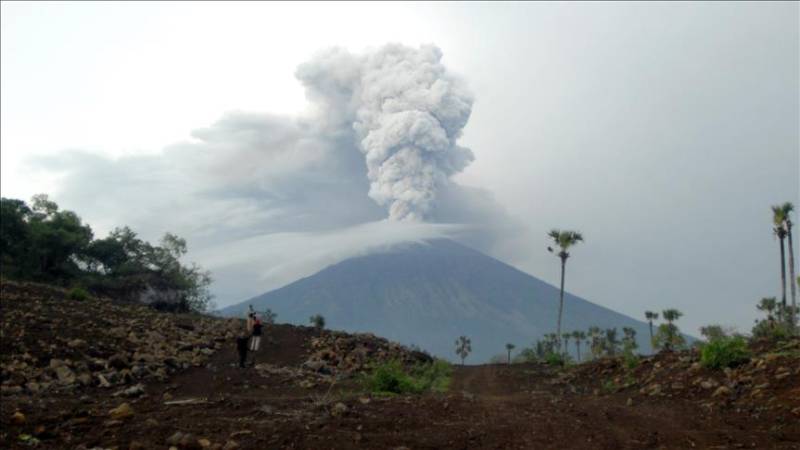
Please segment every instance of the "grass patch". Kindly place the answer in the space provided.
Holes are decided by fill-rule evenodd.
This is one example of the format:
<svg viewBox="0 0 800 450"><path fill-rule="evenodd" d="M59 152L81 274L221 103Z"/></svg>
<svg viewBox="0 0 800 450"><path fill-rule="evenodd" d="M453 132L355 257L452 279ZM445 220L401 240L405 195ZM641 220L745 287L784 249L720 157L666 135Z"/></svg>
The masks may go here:
<svg viewBox="0 0 800 450"><path fill-rule="evenodd" d="M747 342L743 337L738 336L715 339L702 346L700 362L703 366L708 368L717 369L728 367L733 367L748 361L750 357L750 352L747 347Z"/></svg>
<svg viewBox="0 0 800 450"><path fill-rule="evenodd" d="M67 296L70 300L83 301L89 298L89 294L87 290L79 286L77 286L72 288L68 291Z"/></svg>
<svg viewBox="0 0 800 450"><path fill-rule="evenodd" d="M436 360L432 363L417 365L406 370L399 361L391 361L376 366L363 380L364 387L371 392L379 394L420 394L426 392L445 392L449 388L452 372L451 364L441 360Z"/></svg>

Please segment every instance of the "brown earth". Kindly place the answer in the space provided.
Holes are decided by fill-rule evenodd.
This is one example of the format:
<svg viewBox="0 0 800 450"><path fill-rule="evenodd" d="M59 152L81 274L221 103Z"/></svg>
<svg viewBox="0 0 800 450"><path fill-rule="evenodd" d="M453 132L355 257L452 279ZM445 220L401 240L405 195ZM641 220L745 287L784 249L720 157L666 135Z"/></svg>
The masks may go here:
<svg viewBox="0 0 800 450"><path fill-rule="evenodd" d="M178 352L204 356L196 365L189 357L165 378L145 376L102 388L98 383L61 384L53 373L53 388L39 392L11 388L21 381L18 367L11 376L5 366L22 360L16 342L26 343L25 352L31 354L28 375L48 378L50 358L71 359L73 368L80 365L81 354L54 349L53 357L45 343L53 340L52 329L28 326L17 312L30 310L32 303L49 314L59 307L66 318L79 312L87 323L97 317L84 310L86 303L70 304L59 296L30 298L18 291L10 302L3 291L3 394L0 406L0 448L203 448L429 448L656 449L713 448L800 448L800 340L762 348L750 363L726 372L699 368L695 352L667 353L643 359L637 367L628 370L620 360L605 359L562 370L536 364L455 367L448 393L390 397L370 395L362 389L354 370L331 371L302 368L307 361L320 359L320 352L357 352L351 348L389 349L385 341L284 325L270 327L253 367L238 369L232 337L214 349L212 338L205 347L216 350L213 354ZM64 328L70 339L107 339L93 326ZM111 356L113 344L92 342L86 346L107 349L98 358ZM345 369L352 359L350 354L329 356ZM319 350L321 342L357 343ZM187 319L165 314L152 317L167 321ZM27 331L24 338L16 336L21 325ZM114 345L133 345L119 340Z"/></svg>

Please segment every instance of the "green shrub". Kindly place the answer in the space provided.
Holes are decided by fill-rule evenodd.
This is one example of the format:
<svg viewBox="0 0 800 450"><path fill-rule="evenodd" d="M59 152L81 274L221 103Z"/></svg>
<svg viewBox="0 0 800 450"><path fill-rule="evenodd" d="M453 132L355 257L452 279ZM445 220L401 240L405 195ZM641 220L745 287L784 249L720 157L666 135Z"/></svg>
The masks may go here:
<svg viewBox="0 0 800 450"><path fill-rule="evenodd" d="M632 351L625 351L623 354L623 363L626 368L630 370L636 368L639 364L640 360L639 356Z"/></svg>
<svg viewBox="0 0 800 450"><path fill-rule="evenodd" d="M449 389L452 373L452 366L446 361L438 359L428 364L419 365L412 369L412 376L417 380L417 384L421 391L445 392Z"/></svg>
<svg viewBox="0 0 800 450"><path fill-rule="evenodd" d="M78 286L72 288L68 291L67 296L70 300L83 301L89 298L89 293L83 288Z"/></svg>
<svg viewBox="0 0 800 450"><path fill-rule="evenodd" d="M785 341L791 337L792 333L789 324L777 322L770 322L766 320L760 320L752 330L752 334L754 338L765 339L775 342Z"/></svg>
<svg viewBox="0 0 800 450"><path fill-rule="evenodd" d="M740 336L725 338L720 338L713 340L702 347L701 354L701 364L706 367L716 369L728 367L733 367L749 360L750 354L748 349L746 340Z"/></svg>
<svg viewBox="0 0 800 450"><path fill-rule="evenodd" d="M545 363L549 365L556 366L564 366L566 361L562 355L558 353L553 352L546 355L545 358Z"/></svg>
<svg viewBox="0 0 800 450"><path fill-rule="evenodd" d="M374 368L372 372L364 378L365 388L376 393L405 394L417 394L429 391L442 392L448 390L452 371L450 364L441 360L435 360L434 362L415 366L406 371L399 361L392 361L381 364Z"/></svg>

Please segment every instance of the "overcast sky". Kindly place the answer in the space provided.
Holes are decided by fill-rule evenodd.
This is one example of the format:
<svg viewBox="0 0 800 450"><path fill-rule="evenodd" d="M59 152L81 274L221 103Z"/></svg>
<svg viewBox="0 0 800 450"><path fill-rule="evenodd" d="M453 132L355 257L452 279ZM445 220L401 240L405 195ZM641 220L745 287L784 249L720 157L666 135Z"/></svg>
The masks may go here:
<svg viewBox="0 0 800 450"><path fill-rule="evenodd" d="M559 262L546 251L546 231L553 227L579 229L587 240L571 253L566 288L579 296L641 319L646 309L678 308L687 315L678 323L691 333L703 324L719 323L750 331L758 298L779 295L779 247L771 232L769 205L790 200L800 207L800 17L798 3L486 3L392 4L164 3L3 3L2 8L1 195L24 199L45 191L64 208L76 210L102 236L115 226L128 224L149 240L171 231L189 239L190 258L215 271L217 304L225 306L308 275L343 258L391 242L442 236L454 237L549 282L558 283ZM426 117L386 114L369 99L391 90L402 108L450 120L441 128L425 128ZM405 139L422 150L385 159L392 139ZM409 90L421 80L439 79L436 89ZM392 190L398 185L413 186L414 197ZM423 134L414 138L398 137L399 129ZM392 218L421 217L423 222L385 220Z"/></svg>

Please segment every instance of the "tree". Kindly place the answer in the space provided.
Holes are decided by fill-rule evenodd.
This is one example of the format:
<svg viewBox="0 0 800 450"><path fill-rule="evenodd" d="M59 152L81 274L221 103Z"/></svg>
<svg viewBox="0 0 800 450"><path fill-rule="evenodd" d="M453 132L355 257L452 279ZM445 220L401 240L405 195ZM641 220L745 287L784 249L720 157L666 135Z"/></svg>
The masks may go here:
<svg viewBox="0 0 800 450"><path fill-rule="evenodd" d="M573 335L570 333L563 333L561 336L563 340L563 352L564 354L568 354L568 346L569 338Z"/></svg>
<svg viewBox="0 0 800 450"><path fill-rule="evenodd" d="M781 304L784 309L786 305L786 278L785 255L784 241L787 234L785 226L786 216L786 212L783 207L783 205L774 205L771 207L773 214L773 232L778 238L780 246L781 282L781 289L782 297ZM779 316L779 320L784 320L783 316ZM778 309L779 313L781 313L782 309Z"/></svg>
<svg viewBox="0 0 800 450"><path fill-rule="evenodd" d="M720 340L725 338L729 335L721 325L712 324L712 325L701 326L700 331L701 335L705 337L708 342Z"/></svg>
<svg viewBox="0 0 800 450"><path fill-rule="evenodd" d="M636 340L636 330L632 328L628 327L623 327L623 336L622 340L623 352L627 355L633 354L638 347Z"/></svg>
<svg viewBox="0 0 800 450"><path fill-rule="evenodd" d="M659 315L657 312L647 311L645 311L645 316L649 324L650 338L651 345L654 346L653 321L658 319Z"/></svg>
<svg viewBox="0 0 800 450"><path fill-rule="evenodd" d="M471 353L471 341L468 337L464 336L460 336L455 342L456 348L455 352L461 359L461 364L464 365L465 360L467 356Z"/></svg>
<svg viewBox="0 0 800 450"><path fill-rule="evenodd" d="M674 324L683 314L676 309L668 309L663 311L662 312L662 317L668 322L665 324L661 324L655 337L655 342L656 346L669 351L684 344L684 340L680 333L678 327Z"/></svg>
<svg viewBox="0 0 800 450"><path fill-rule="evenodd" d="M270 308L268 308L262 313L261 314L264 320L264 323L268 325L273 325L275 322L277 317L277 313L273 312Z"/></svg>
<svg viewBox="0 0 800 450"><path fill-rule="evenodd" d="M557 255L561 261L561 271L560 294L559 309L556 333L557 339L561 339L561 326L563 310L564 296L565 270L566 262L570 255L567 250L578 243L583 241L583 237L581 233L576 231L570 231L554 229L547 234L558 248L557 252L551 247L547 247L548 251Z"/></svg>
<svg viewBox="0 0 800 450"><path fill-rule="evenodd" d="M788 321L784 321L776 320L776 317L792 315L797 312L790 305L785 312L783 307L775 297L762 298L756 308L765 313L767 317L761 320L756 320L756 324L752 331L753 336L757 338L765 338L779 340L789 336L792 330Z"/></svg>
<svg viewBox="0 0 800 450"><path fill-rule="evenodd" d="M777 301L775 297L768 297L766 298L762 298L757 307L758 310L762 311L767 313L767 320L771 322L775 321L773 313L775 312L777 305Z"/></svg>
<svg viewBox="0 0 800 450"><path fill-rule="evenodd" d="M603 341L604 347L607 355L612 357L616 355L619 347L620 342L617 337L617 328L610 328L605 330L605 338Z"/></svg>
<svg viewBox="0 0 800 450"><path fill-rule="evenodd" d="M539 358L537 351L532 348L526 347L519 351L517 355L513 358L513 362L517 363L521 363L534 362Z"/></svg>
<svg viewBox="0 0 800 450"><path fill-rule="evenodd" d="M602 334L601 329L596 326L591 326L588 331L588 335L591 342L590 346L590 350L594 359L602 355L603 349L603 343L601 338Z"/></svg>
<svg viewBox="0 0 800 450"><path fill-rule="evenodd" d="M325 326L325 318L320 314L316 314L311 316L310 315L309 321L312 326L319 330L323 329Z"/></svg>
<svg viewBox="0 0 800 450"><path fill-rule="evenodd" d="M581 347L581 342L586 339L586 333L582 331L577 330L572 332L572 336L574 340L576 346L577 356L577 362L580 363L581 361L580 351Z"/></svg>
<svg viewBox="0 0 800 450"><path fill-rule="evenodd" d="M515 347L515 345L511 343L507 343L505 347L506 347L507 352L508 356L508 363L510 366L511 362L511 353L512 351Z"/></svg>
<svg viewBox="0 0 800 450"><path fill-rule="evenodd" d="M30 232L28 224L32 211L23 201L15 199L0 198L0 246L0 269L4 275L19 276L28 271L26 257L30 248Z"/></svg>
<svg viewBox="0 0 800 450"><path fill-rule="evenodd" d="M790 324L793 329L797 325L796 320L797 309L796 296L797 295L795 283L790 280L795 280L795 272L792 235L792 227L791 214L794 210L793 203L787 202L780 206L784 216L784 226L787 239L789 258L789 281L792 303L792 313L788 315Z"/></svg>

